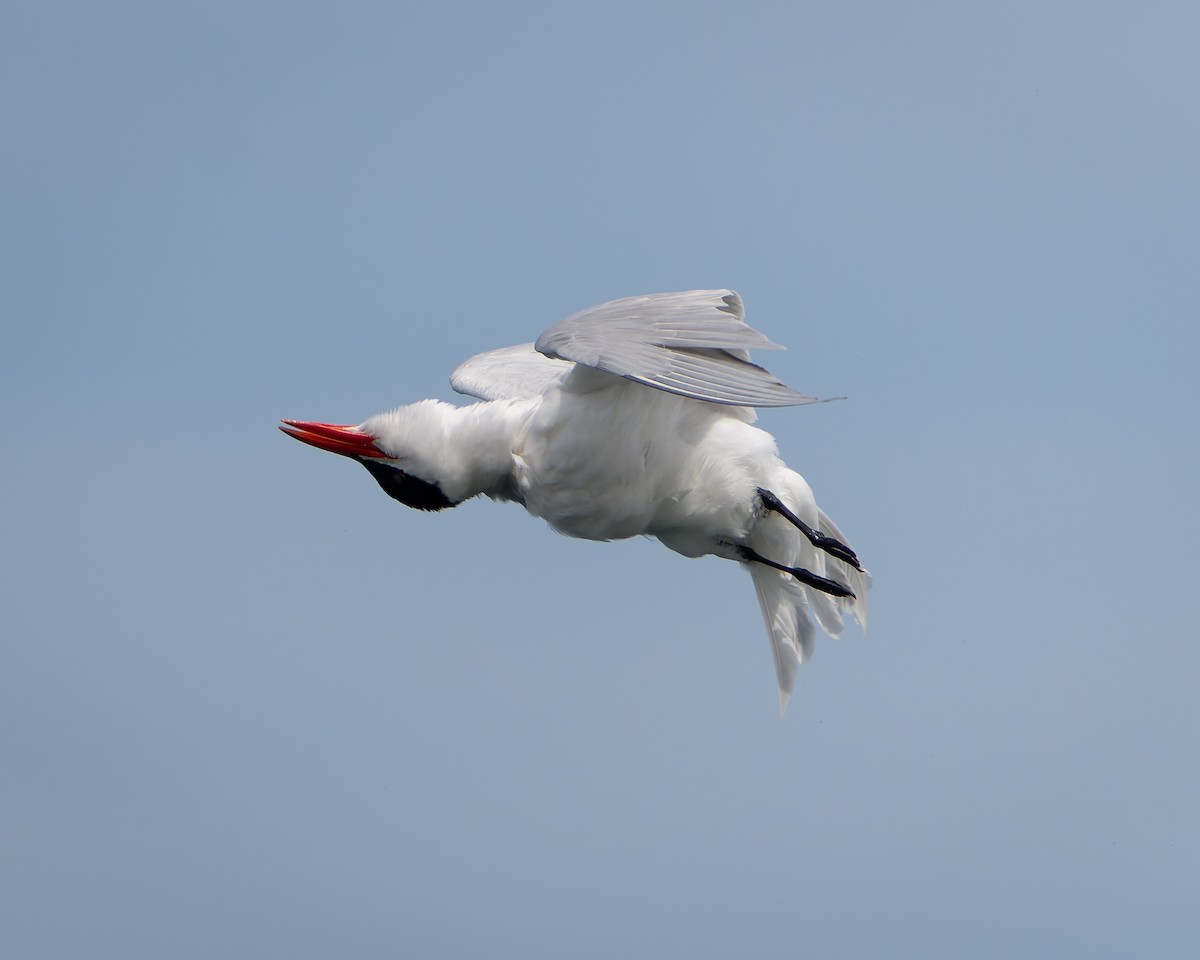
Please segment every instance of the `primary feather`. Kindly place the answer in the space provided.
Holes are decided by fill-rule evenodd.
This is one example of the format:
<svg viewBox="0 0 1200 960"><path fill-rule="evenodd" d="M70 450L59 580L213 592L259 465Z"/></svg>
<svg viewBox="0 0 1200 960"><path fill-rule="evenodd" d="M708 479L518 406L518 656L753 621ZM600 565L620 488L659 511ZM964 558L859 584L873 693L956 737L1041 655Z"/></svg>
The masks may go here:
<svg viewBox="0 0 1200 960"><path fill-rule="evenodd" d="M544 332L535 343L535 349L548 356L569 360L652 387L697 400L741 406L786 406L817 402L815 398L796 392L747 358L748 349L783 349L743 322L744 311L741 298L731 290L708 290L635 297L612 301L572 315Z"/></svg>

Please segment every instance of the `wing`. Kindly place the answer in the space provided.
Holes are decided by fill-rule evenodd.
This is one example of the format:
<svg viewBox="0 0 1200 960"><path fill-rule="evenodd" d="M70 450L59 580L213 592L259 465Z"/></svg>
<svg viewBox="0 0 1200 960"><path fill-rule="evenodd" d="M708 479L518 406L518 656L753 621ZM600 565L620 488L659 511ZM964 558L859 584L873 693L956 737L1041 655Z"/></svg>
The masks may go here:
<svg viewBox="0 0 1200 960"><path fill-rule="evenodd" d="M567 361L551 358L535 351L533 344L528 343L485 352L470 358L454 370L450 378L451 387L458 392L485 400L526 399L538 396L551 384L561 379L572 369L573 364Z"/></svg>
<svg viewBox="0 0 1200 960"><path fill-rule="evenodd" d="M784 349L744 323L744 310L740 295L728 290L697 290L616 300L576 313L542 333L533 347L550 358L571 361L662 390L703 401L752 407L785 406L818 402L816 398L798 394L761 367L750 362L747 351L753 348Z"/></svg>

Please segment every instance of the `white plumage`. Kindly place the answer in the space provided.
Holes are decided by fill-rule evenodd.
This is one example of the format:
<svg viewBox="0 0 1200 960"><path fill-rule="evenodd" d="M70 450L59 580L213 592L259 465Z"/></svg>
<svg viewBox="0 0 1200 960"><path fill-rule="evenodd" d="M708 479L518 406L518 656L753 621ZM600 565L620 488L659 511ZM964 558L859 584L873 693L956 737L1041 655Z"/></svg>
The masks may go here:
<svg viewBox="0 0 1200 960"><path fill-rule="evenodd" d="M286 420L285 432L307 443L360 460L390 495L414 508L442 509L479 494L520 503L565 535L599 541L649 535L689 558L710 554L744 563L751 573L772 644L782 712L793 688L796 669L812 655L816 622L833 637L841 633L844 610L865 626L869 578L837 527L820 511L805 479L782 463L772 436L754 426L753 406L781 406L817 402L788 388L747 356L750 348L778 348L744 322L741 298L729 290L660 294L614 301L571 316L544 332L535 343L486 352L466 361L450 376L453 388L483 401L460 407L429 399L375 416L355 427Z"/></svg>

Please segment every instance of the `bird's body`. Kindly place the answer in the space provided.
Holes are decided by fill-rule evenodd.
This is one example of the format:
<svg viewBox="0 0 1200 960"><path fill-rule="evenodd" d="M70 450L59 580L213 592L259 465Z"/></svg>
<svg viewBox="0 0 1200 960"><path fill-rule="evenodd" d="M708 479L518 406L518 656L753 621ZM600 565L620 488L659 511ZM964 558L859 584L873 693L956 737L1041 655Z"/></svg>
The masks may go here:
<svg viewBox="0 0 1200 960"><path fill-rule="evenodd" d="M517 487L529 512L567 535L594 540L620 539L640 535L654 536L675 551L694 557L718 551L718 544L740 542L747 534L755 510L756 471L775 459L771 437L745 423L734 408L702 403L623 380L589 393L577 389L573 373L561 387L550 389L518 435L514 458ZM563 421L578 427L567 432L558 427Z"/></svg>
<svg viewBox="0 0 1200 960"><path fill-rule="evenodd" d="M712 555L744 562L753 576L774 649L782 706L791 692L796 666L810 655L815 634L809 610L828 633L840 633L842 608L864 623L868 578L839 532L817 506L807 482L781 461L773 437L753 425L754 410L736 401L745 398L772 405L813 402L787 388L746 358L746 346L774 346L741 322L741 299L729 291L693 291L612 302L579 314L546 332L536 344L502 349L470 359L451 375L454 387L481 400L463 407L427 400L375 416L356 427L289 421L286 431L297 438L362 461L390 496L421 509L441 509L478 495L519 502L564 535L598 541L650 535L685 557Z"/></svg>

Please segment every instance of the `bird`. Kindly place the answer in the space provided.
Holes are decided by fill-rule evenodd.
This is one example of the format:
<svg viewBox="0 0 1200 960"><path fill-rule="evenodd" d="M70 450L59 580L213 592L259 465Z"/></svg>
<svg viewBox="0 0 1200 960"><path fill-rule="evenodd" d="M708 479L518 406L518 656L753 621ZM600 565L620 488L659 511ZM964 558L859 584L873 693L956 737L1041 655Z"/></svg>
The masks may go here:
<svg viewBox="0 0 1200 960"><path fill-rule="evenodd" d="M418 510L441 511L478 496L516 503L563 535L601 542L646 535L685 557L715 556L740 563L752 578L772 649L781 715L786 711L799 667L813 656L817 623L828 636L840 636L846 612L865 629L871 577L841 531L818 506L807 480L783 463L773 436L756 426L755 408L806 405L824 401L799 393L750 360L750 349L785 349L745 323L744 303L736 291L720 289L651 294L614 300L574 313L542 332L535 342L488 351L467 359L450 376L452 389L477 401L459 406L431 398L375 415L356 425L282 419L279 429L301 442L360 462L389 497Z"/></svg>

